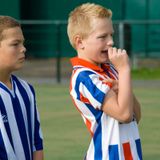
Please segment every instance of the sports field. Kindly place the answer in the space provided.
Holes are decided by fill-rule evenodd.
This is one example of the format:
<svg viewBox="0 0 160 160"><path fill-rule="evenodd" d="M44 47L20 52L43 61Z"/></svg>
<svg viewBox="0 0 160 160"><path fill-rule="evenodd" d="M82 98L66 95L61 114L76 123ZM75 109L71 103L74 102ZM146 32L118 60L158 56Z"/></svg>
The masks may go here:
<svg viewBox="0 0 160 160"><path fill-rule="evenodd" d="M86 128L78 112L73 105L71 99L69 95L69 83L65 84L58 85L54 84L47 84L35 85L37 96L37 101L41 119L42 128L44 136L44 142L45 160L82 160L84 156L90 141L90 137ZM141 103L142 107L142 119L139 125L143 148L144 160L159 160L160 158L160 105L160 81L152 81L147 83L144 81L138 82L135 83L134 91Z"/></svg>

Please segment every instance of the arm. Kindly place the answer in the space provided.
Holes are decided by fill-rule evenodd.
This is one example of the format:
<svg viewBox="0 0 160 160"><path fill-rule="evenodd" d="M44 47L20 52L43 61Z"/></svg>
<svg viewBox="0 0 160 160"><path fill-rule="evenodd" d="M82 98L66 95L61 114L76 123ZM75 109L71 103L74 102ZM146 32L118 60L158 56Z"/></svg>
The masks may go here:
<svg viewBox="0 0 160 160"><path fill-rule="evenodd" d="M35 151L33 154L33 160L43 160L44 159L43 150L39 150L41 151Z"/></svg>
<svg viewBox="0 0 160 160"><path fill-rule="evenodd" d="M131 77L129 61L127 54L125 50L118 50L115 48L110 48L108 51L108 55L110 60L112 63L116 68L119 74L118 91L117 95L112 88L105 97L103 102L102 109L106 114L116 119L121 122L129 122L132 120L133 116L133 98L131 81Z"/></svg>
<svg viewBox="0 0 160 160"><path fill-rule="evenodd" d="M135 118L138 124L139 120L140 122L141 116L141 109L140 104L136 98L134 94L133 95L133 110ZM112 89L116 94L117 96L118 92L118 80L108 79L106 80L104 80L104 82L108 82L112 83Z"/></svg>
<svg viewBox="0 0 160 160"><path fill-rule="evenodd" d="M33 160L43 160L43 138L41 129L40 124L40 119L38 110L36 106L36 101L34 88L31 86L29 87L31 88L33 95L33 106L31 107L34 107L33 113L32 114L34 119L33 123L34 123L33 127L34 126L33 143L32 141L33 147L32 145L33 149Z"/></svg>
<svg viewBox="0 0 160 160"><path fill-rule="evenodd" d="M140 104L136 98L134 94L133 96L133 100L134 108L133 107L135 117L137 122L138 124L141 118L141 109Z"/></svg>

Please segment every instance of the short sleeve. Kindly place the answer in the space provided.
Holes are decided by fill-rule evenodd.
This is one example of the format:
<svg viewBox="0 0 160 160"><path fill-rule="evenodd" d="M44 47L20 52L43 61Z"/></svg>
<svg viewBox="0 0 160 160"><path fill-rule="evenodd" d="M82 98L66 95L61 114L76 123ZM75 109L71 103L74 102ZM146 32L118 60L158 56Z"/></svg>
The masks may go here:
<svg viewBox="0 0 160 160"><path fill-rule="evenodd" d="M91 104L95 109L97 109L101 110L101 107L103 103L104 99L104 98L110 89L111 88L111 84L109 83L103 82L104 78L103 80L99 75L93 73L87 74L88 73L83 73L83 78L81 74L80 77L79 78L83 80L79 83L79 98L82 102Z"/></svg>
<svg viewBox="0 0 160 160"><path fill-rule="evenodd" d="M34 114L33 118L34 116L33 123L33 132L34 130L33 137L34 135L33 140L33 151L42 150L43 148L43 138L42 131L40 125L40 118L38 110L36 104L35 92L33 87L31 85L30 87L33 93L34 97L34 113L32 114Z"/></svg>

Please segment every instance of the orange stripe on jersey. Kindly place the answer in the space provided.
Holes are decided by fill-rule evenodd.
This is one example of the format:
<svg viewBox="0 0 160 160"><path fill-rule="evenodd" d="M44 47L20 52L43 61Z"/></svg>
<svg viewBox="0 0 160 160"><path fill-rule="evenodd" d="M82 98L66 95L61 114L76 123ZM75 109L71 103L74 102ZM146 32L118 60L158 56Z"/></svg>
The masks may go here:
<svg viewBox="0 0 160 160"><path fill-rule="evenodd" d="M82 101L84 103L90 104L90 101L80 93L80 101Z"/></svg>
<svg viewBox="0 0 160 160"><path fill-rule="evenodd" d="M124 154L125 160L133 160L133 158L131 152L130 145L127 141L127 143L124 143L123 146Z"/></svg>
<svg viewBox="0 0 160 160"><path fill-rule="evenodd" d="M85 117L86 123L87 129L88 129L92 137L93 137L93 132L91 130L91 122L86 118Z"/></svg>
<svg viewBox="0 0 160 160"><path fill-rule="evenodd" d="M70 92L72 89L72 83L71 82L72 78L76 72L77 70L78 69L72 71L72 73L70 83Z"/></svg>
<svg viewBox="0 0 160 160"><path fill-rule="evenodd" d="M93 132L91 130L91 123L85 116L85 119L86 123L85 121L87 128L89 131L91 135L92 136L93 136ZM89 100L80 93L80 100L85 103L90 104Z"/></svg>
<svg viewBox="0 0 160 160"><path fill-rule="evenodd" d="M93 132L91 130L91 123L86 117L85 119L85 123L87 127L87 128L89 131L92 137L93 137ZM72 99L72 100L76 108L80 113L82 115L84 114L80 111L73 98Z"/></svg>
<svg viewBox="0 0 160 160"><path fill-rule="evenodd" d="M103 72L104 71L101 67L97 66L96 65L89 62L83 59L76 57L70 59L72 65L75 66L79 65L85 67L86 67L99 72Z"/></svg>

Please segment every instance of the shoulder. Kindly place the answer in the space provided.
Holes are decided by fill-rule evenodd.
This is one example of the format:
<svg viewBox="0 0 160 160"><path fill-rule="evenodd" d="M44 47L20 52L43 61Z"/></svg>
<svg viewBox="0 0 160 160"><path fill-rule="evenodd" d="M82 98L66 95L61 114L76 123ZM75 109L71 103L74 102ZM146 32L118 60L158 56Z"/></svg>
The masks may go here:
<svg viewBox="0 0 160 160"><path fill-rule="evenodd" d="M32 85L30 84L25 80L17 76L13 75L12 76L12 80L18 83L20 83L24 85Z"/></svg>
<svg viewBox="0 0 160 160"><path fill-rule="evenodd" d="M81 68L76 69L72 76L76 78L80 78L85 79L89 77L91 75L95 75L96 74L94 70L93 72L93 70L88 68L83 67Z"/></svg>
<svg viewBox="0 0 160 160"><path fill-rule="evenodd" d="M93 80L98 78L99 77L96 73L96 72L88 68L81 67L83 68L76 69L72 75L70 81L70 86L75 87L75 86L77 87L81 84L87 84L85 85L92 83Z"/></svg>
<svg viewBox="0 0 160 160"><path fill-rule="evenodd" d="M34 87L29 83L25 80L17 76L13 75L12 76L13 83L14 82L18 85L16 86L21 86L26 90L31 90L34 94Z"/></svg>

